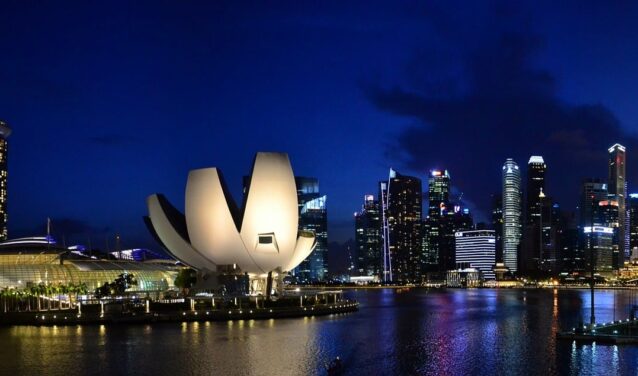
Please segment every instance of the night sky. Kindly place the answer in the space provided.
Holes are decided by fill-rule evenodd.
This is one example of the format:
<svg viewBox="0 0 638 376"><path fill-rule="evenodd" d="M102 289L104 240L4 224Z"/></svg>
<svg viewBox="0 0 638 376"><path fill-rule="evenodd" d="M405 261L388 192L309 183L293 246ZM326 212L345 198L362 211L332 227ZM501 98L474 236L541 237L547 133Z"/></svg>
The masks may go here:
<svg viewBox="0 0 638 376"><path fill-rule="evenodd" d="M157 248L140 218L146 214L145 197L160 191L182 210L187 172L193 168L220 167L235 197L239 199L242 176L248 173L256 151L288 151L296 174L317 177L328 200L330 241L345 241L354 234L353 212L360 208L364 193L377 193L377 181L387 177L389 167L425 178L431 168L448 168L455 188L481 221L486 219L492 193L500 193L501 165L508 156L524 166L531 154L543 155L548 165L548 193L566 209L574 210L583 177L606 177L606 149L617 141L628 147L628 175L631 192L638 174L638 3L530 2L326 2L94 2L34 2L17 0L0 3L0 115L12 128L9 161L9 237L44 234L47 216L52 218L54 233L69 243L91 240L98 247L119 232L123 247L145 246Z"/></svg>

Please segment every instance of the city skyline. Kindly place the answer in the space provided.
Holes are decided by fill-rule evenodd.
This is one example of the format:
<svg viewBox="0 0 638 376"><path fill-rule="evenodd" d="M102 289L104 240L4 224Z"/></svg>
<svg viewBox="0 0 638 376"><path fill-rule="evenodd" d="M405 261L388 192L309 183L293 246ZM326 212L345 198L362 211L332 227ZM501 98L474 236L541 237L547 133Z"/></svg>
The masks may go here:
<svg viewBox="0 0 638 376"><path fill-rule="evenodd" d="M547 178L552 197L571 211L578 201L569 199L587 176L606 178L605 149L616 142L638 151L635 134L637 113L623 84L638 74L633 66L621 63L638 54L634 43L609 44L592 37L600 33L620 41L626 40L636 6L612 7L573 17L559 17L571 28L543 15L548 5L468 5L454 12L429 4L412 8L402 3L365 11L354 3L338 12L329 3L324 10L295 5L278 13L266 7L196 5L184 12L164 4L149 11L140 5L126 5L127 13L145 19L144 31L114 9L84 4L66 12L57 6L13 4L4 11L2 48L10 52L0 63L6 78L0 92L0 115L15 131L10 140L9 192L21 192L9 204L9 231L15 235L43 234L47 217L53 218L53 229L80 243L92 232L96 245L119 232L125 245L155 245L140 219L145 209L140 201L157 186L181 209L180 183L185 171L215 162L236 175L228 177L232 194L238 199L249 155L258 150L287 150L301 175L318 177L328 198L330 240L344 241L352 237L352 212L358 209L361 196L391 167L424 180L431 169L449 169L455 178L455 196L461 193L479 221L489 221L490 197L499 190L498 167L507 156L522 163L531 155L543 155L550 167ZM627 181L637 181L636 154L629 152ZM589 47L566 43L577 35L593 38L596 54ZM574 5L551 7L559 14L572 14ZM519 142L505 143L499 129L508 125L508 137ZM440 56L441 63L435 65L424 51ZM20 26L34 20L38 28L27 30ZM84 47L92 44L100 53L84 53ZM498 71L485 67L484 60L494 61ZM320 25L311 20L316 12L323 15ZM310 136L297 130L305 128L319 130ZM198 27L201 37L194 37L192 27ZM606 15L591 22L592 13ZM521 58L506 60L507 52ZM607 75L609 65L614 67L614 76ZM513 114L512 106L527 109ZM514 99L505 102L500 92ZM203 22L213 15L216 23ZM166 51L176 51L171 61ZM608 27L612 18L618 27Z"/></svg>

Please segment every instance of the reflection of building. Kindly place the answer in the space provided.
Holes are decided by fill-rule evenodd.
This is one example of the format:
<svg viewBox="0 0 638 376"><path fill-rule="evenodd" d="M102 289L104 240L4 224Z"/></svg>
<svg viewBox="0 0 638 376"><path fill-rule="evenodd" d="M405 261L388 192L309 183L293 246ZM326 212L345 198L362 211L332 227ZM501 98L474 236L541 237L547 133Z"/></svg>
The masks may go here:
<svg viewBox="0 0 638 376"><path fill-rule="evenodd" d="M521 236L521 199L521 174L518 165L511 158L506 160L502 170L503 196L502 202L503 206L503 258L505 266L512 272L516 272L518 265L518 252Z"/></svg>
<svg viewBox="0 0 638 376"><path fill-rule="evenodd" d="M618 240L620 256L624 262L624 259L629 257L629 245L628 228L626 207L627 189L625 161L626 163L626 151L625 147L619 144L615 144L608 149L609 155L609 180L608 193L613 200L617 201L619 214L618 218L619 222Z"/></svg>
<svg viewBox="0 0 638 376"><path fill-rule="evenodd" d="M106 282L111 282L123 273L131 274L138 280L138 285L132 287L131 291L162 292L174 287L173 283L179 269L175 265L174 261L158 260L143 262L98 259L84 255L71 249L58 246L51 237L34 237L30 238L13 239L0 243L0 288L12 287L22 289L26 289L41 284L53 286L85 283L90 293Z"/></svg>
<svg viewBox="0 0 638 376"><path fill-rule="evenodd" d="M595 270L600 273L611 273L613 269L612 261L613 255L613 243L614 231L611 227L597 226L585 227L583 231L584 231L586 243L584 245L585 260L587 264L587 270L590 270L591 264L591 249L594 253L593 257Z"/></svg>
<svg viewBox="0 0 638 376"><path fill-rule="evenodd" d="M380 196L383 207L382 216L384 241L384 280L396 282L421 282L423 260L421 247L422 243L421 223L422 213L422 191L421 180L415 177L402 175L391 169L388 181L380 182Z"/></svg>
<svg viewBox="0 0 638 376"><path fill-rule="evenodd" d="M455 233L456 243L456 264L469 265L469 267L477 269L482 272L485 279L494 279L495 275L493 269L495 262L495 236L493 230L476 230L472 231L463 231Z"/></svg>
<svg viewBox="0 0 638 376"><path fill-rule="evenodd" d="M7 137L11 134L11 130L4 121L0 121L0 240L6 240L8 236L7 225L8 216L7 209L7 165L8 167L7 160L8 152Z"/></svg>
<svg viewBox="0 0 638 376"><path fill-rule="evenodd" d="M378 201L375 200L373 195L365 195L362 211L355 213L355 223L356 263L357 274L361 276L376 276L381 277L383 272L382 265L381 219Z"/></svg>

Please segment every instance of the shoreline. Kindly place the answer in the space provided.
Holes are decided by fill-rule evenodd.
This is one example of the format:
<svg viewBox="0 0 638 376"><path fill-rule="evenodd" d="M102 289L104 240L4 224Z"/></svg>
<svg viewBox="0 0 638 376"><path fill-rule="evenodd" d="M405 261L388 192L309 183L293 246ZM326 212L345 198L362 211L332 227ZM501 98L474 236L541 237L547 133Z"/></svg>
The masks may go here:
<svg viewBox="0 0 638 376"><path fill-rule="evenodd" d="M76 309L68 310L34 311L0 313L0 326L43 326L66 325L92 325L115 324L148 324L164 322L222 321L245 320L262 320L319 316L356 312L359 308L359 303L354 301L343 301L335 303L300 307L270 308L249 308L181 310L165 312L140 312L118 313L78 313Z"/></svg>

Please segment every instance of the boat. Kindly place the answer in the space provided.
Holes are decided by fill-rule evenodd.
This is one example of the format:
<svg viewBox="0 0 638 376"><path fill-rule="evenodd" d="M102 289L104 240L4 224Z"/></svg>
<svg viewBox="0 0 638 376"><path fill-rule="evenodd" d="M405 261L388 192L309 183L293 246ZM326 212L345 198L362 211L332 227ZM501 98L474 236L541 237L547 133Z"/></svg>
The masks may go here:
<svg viewBox="0 0 638 376"><path fill-rule="evenodd" d="M328 375L331 376L337 375L341 375L343 368L342 362L339 356L337 356L330 364L326 364L326 370Z"/></svg>

